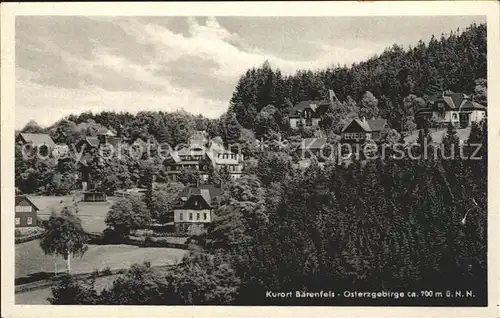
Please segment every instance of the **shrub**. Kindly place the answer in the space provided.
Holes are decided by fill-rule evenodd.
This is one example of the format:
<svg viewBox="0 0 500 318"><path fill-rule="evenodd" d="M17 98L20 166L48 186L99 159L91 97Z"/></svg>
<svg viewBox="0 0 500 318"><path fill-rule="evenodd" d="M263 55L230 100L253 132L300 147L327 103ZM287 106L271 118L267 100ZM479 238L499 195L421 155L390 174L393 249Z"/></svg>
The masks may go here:
<svg viewBox="0 0 500 318"><path fill-rule="evenodd" d="M144 244L151 244L153 241L152 237L150 235L146 235L145 237Z"/></svg>
<svg viewBox="0 0 500 318"><path fill-rule="evenodd" d="M108 276L112 275L112 272L109 266L107 267L101 271L101 274L104 276Z"/></svg>
<svg viewBox="0 0 500 318"><path fill-rule="evenodd" d="M22 235L20 230L18 229L16 229L14 235L15 233L15 237L20 237Z"/></svg>

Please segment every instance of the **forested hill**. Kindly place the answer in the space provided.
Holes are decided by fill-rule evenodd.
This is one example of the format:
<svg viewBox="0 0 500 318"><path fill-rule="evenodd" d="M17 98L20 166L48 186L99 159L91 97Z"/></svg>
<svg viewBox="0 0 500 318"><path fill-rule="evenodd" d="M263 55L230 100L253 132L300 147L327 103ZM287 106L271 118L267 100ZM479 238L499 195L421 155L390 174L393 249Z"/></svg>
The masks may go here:
<svg viewBox="0 0 500 318"><path fill-rule="evenodd" d="M77 141L80 135L92 134L96 125L112 128L121 136L131 138L154 138L159 141L174 144L183 143L194 130L206 129L211 136L221 136L227 142L237 141L243 136L266 137L274 132L289 133L287 116L289 108L299 101L325 99L329 89L333 89L340 102L331 110L329 119L322 123L321 128L335 134L347 119L364 116L387 118L392 128L399 130L413 130L415 126L413 115L415 109L421 106L423 97L443 89L472 94L477 102L486 105L487 43L486 24L473 24L464 31L454 31L439 39L433 36L427 44L422 41L407 49L394 45L380 55L363 62L349 66L338 66L322 70L302 70L292 75L284 75L277 69L273 70L267 62L260 67L247 70L241 77L234 90L228 112L218 119L212 120L182 112L173 113L142 111L137 114L106 112L94 114L88 112L70 116L46 129L41 128L32 121L22 132L53 132L60 126Z"/></svg>
<svg viewBox="0 0 500 318"><path fill-rule="evenodd" d="M485 92L487 68L487 35L486 24L473 24L464 31L457 30L450 32L447 36L441 35L440 39L433 36L427 44L421 40L415 46L405 49L395 44L380 55L363 62L349 66L339 66L317 71L306 70L300 71L293 75L285 76L278 70L272 70L267 62L261 67L248 70L240 79L232 96L231 104L238 120L243 127L250 128L255 124L254 120L266 105L274 105L284 116L291 105L303 100L315 100L328 97L328 89L333 89L340 101L359 105L366 91L371 92L377 100L380 116L390 119L403 111L405 97L412 95L423 97L441 89L474 94L478 102L486 104ZM397 122L394 126L400 127Z"/></svg>

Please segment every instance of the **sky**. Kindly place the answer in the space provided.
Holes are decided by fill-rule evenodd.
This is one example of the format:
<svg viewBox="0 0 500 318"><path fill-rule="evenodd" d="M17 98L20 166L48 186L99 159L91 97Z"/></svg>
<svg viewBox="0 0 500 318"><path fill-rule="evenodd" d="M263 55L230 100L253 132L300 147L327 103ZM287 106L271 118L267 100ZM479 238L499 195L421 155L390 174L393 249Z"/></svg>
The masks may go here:
<svg viewBox="0 0 500 318"><path fill-rule="evenodd" d="M133 113L143 110L172 111L183 109L189 112L215 118L227 110L232 93L239 78L247 69L261 65L266 60L286 74L294 73L299 69L317 69L363 61L377 54L396 43L406 48L422 39L426 43L433 34L438 37L458 28L462 30L472 23L485 23L485 17L476 16L418 17L203 17L93 17L71 16L17 16L15 36L16 92L15 121L16 129L22 128L31 119L43 126L48 126L65 116L86 111L127 111Z"/></svg>

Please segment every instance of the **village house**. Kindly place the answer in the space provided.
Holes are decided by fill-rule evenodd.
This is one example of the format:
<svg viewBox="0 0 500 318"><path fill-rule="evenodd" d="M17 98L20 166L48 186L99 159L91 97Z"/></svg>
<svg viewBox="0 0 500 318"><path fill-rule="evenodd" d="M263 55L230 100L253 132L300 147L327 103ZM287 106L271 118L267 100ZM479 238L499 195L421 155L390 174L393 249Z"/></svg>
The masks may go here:
<svg viewBox="0 0 500 318"><path fill-rule="evenodd" d="M379 141L382 136L382 131L388 127L388 123L386 119L375 119L367 120L364 118L360 119L354 119L350 122L342 129L341 136L341 142L348 143L363 143L367 140Z"/></svg>
<svg viewBox="0 0 500 318"><path fill-rule="evenodd" d="M307 128L318 127L322 116L331 103L323 101L308 101L303 101L297 104L292 108L290 110L288 115L290 123L290 127L293 129L299 129L301 125L302 127Z"/></svg>
<svg viewBox="0 0 500 318"><path fill-rule="evenodd" d="M218 171L224 167L227 169L232 179L237 179L241 176L243 167L243 155L234 153L224 148L224 146L214 142L210 142L208 147L197 141L192 142L178 151L172 150L164 161L164 164L166 168L167 178L172 181L177 180L177 176L184 170L191 171L198 171L203 179L207 181L209 172L212 169Z"/></svg>
<svg viewBox="0 0 500 318"><path fill-rule="evenodd" d="M38 213L39 209L30 199L25 196L17 195L19 196L15 196L15 228L32 227L36 227L38 222Z"/></svg>
<svg viewBox="0 0 500 318"><path fill-rule="evenodd" d="M43 134L23 133L19 133L16 138L16 144L21 145L25 145L29 144L29 145L37 147L44 146L48 147L48 150L52 150L55 149L56 145L52 138L51 138L49 134Z"/></svg>
<svg viewBox="0 0 500 318"><path fill-rule="evenodd" d="M293 129L299 129L301 126L305 128L314 128L318 127L322 117L327 110L337 98L333 90L329 90L330 101L321 100L311 101L313 100L302 101L297 104L289 110L288 118L289 118L290 127Z"/></svg>
<svg viewBox="0 0 500 318"><path fill-rule="evenodd" d="M204 233L206 230L206 226L213 221L213 215L214 211L217 207L218 198L221 194L221 189L212 185L203 185L196 187L187 187L182 190L173 205L174 217L174 225L176 233L186 233L191 235Z"/></svg>
<svg viewBox="0 0 500 318"><path fill-rule="evenodd" d="M96 150L105 145L110 145L116 151L118 146L122 141L120 137L110 136L106 134L101 134L97 136L87 136L79 141L76 145L75 148L79 151L83 150L86 154Z"/></svg>
<svg viewBox="0 0 500 318"><path fill-rule="evenodd" d="M455 93L447 91L449 92L444 92L439 96L430 97L425 108L422 108L416 111L415 116L418 129L424 126L426 121L433 121L441 128L447 127L449 123L458 128L465 128L469 126L474 122L479 122L486 117L487 108L479 103L474 102L470 96L462 93Z"/></svg>

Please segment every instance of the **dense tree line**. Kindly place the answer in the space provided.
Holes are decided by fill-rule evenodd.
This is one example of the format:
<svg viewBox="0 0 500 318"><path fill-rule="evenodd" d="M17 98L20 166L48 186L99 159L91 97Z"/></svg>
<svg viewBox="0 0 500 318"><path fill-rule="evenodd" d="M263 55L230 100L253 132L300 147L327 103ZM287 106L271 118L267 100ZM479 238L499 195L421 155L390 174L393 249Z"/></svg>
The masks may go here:
<svg viewBox="0 0 500 318"><path fill-rule="evenodd" d="M359 63L354 63L350 66L337 66L315 71L301 70L293 75L283 75L280 70L273 70L267 62L260 67L248 70L240 79L231 98L231 108L240 124L245 128L255 129L257 135L262 134L262 121L267 126L279 131L286 131L286 117L290 108L299 101L328 99L328 90L333 89L339 101L352 109L338 110L334 111L348 113L353 111L360 116L378 116L389 119L392 128L405 130L405 124L414 113L413 105L404 99L428 96L440 90L449 90L466 93L473 96L477 102L486 104L486 77L487 71L486 38L486 24L474 24L462 31L456 30L438 38L434 36L425 44L421 39L416 46L405 49L395 44L379 55ZM267 123L271 112L275 120L272 124ZM269 105L273 105L277 111L269 112ZM365 110L351 108L357 105Z"/></svg>
<svg viewBox="0 0 500 318"><path fill-rule="evenodd" d="M271 154L246 175L226 185L209 234L194 238L188 257L165 273L156 273L147 266L132 268L129 273L116 281L112 288L96 296L96 303L145 304L262 304L412 305L427 304L485 305L487 273L486 257L487 245L487 130L484 124L475 126L467 144L480 144L479 160L437 157L426 159L381 159L355 161L349 165L326 164L323 168L315 161L305 170L295 169L286 153ZM266 291L392 291L406 291L410 289L442 291L469 290L474 292L475 298L436 299L396 299L296 298L275 299L266 297ZM74 301L87 301L80 293L95 294L82 282L75 291L74 282L54 286L54 294L62 294L61 289L68 289L79 295ZM456 131L450 127L444 139L444 147L448 149L457 144ZM129 292L131 286L146 286ZM272 173L277 179L266 179Z"/></svg>

